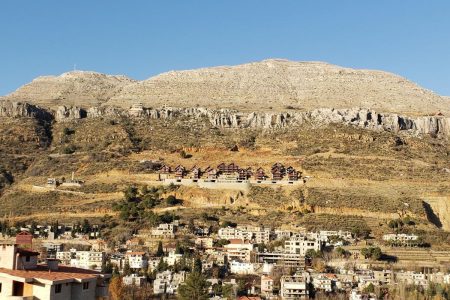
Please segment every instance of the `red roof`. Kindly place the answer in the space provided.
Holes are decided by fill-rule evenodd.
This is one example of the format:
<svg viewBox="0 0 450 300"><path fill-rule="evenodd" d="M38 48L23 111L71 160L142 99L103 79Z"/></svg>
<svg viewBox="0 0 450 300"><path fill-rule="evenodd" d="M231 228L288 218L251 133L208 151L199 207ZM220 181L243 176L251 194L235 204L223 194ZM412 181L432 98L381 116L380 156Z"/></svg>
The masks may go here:
<svg viewBox="0 0 450 300"><path fill-rule="evenodd" d="M242 296L238 297L238 300L260 300L262 299L258 296Z"/></svg>
<svg viewBox="0 0 450 300"><path fill-rule="evenodd" d="M242 244L245 242L241 239L229 239L230 244Z"/></svg>
<svg viewBox="0 0 450 300"><path fill-rule="evenodd" d="M7 274L11 276L22 278L29 282L30 281L37 279L52 281L57 281L84 280L93 279L103 275L98 272L90 270L77 268L66 266L59 266L57 270L51 270L45 265L38 265L37 268L30 270L13 270L4 268L0 268L0 274Z"/></svg>
<svg viewBox="0 0 450 300"><path fill-rule="evenodd" d="M145 255L145 252L126 252L125 255Z"/></svg>
<svg viewBox="0 0 450 300"><path fill-rule="evenodd" d="M29 256L37 256L41 253L32 250L30 249L26 249L18 248L17 251L20 255Z"/></svg>

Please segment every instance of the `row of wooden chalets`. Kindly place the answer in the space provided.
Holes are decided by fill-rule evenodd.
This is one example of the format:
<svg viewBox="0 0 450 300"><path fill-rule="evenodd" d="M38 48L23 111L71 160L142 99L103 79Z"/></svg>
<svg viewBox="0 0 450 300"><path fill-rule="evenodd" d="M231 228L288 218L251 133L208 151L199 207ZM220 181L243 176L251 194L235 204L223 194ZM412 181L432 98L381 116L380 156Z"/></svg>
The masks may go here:
<svg viewBox="0 0 450 300"><path fill-rule="evenodd" d="M174 167L167 165L163 165L158 173L165 175L161 178L168 178L181 179L188 178L196 180L199 179L207 179L211 180L220 179L224 179L242 181L253 179L257 181L263 181L267 180L276 181L280 181L284 180L291 181L298 181L301 177L301 173L292 167L291 166L287 167L280 163L275 163L271 168L269 173L261 167L257 168L254 172L251 167L243 168L239 167L237 164L233 163L228 164L224 163L220 163L216 168L209 166L203 169L197 166L195 166L189 169L181 165Z"/></svg>

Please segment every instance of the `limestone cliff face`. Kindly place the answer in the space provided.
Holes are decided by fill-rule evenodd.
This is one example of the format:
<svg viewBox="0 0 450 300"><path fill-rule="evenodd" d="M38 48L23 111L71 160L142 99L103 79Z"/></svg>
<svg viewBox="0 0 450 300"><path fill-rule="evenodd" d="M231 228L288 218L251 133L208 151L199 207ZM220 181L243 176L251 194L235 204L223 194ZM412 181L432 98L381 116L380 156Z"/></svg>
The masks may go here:
<svg viewBox="0 0 450 300"><path fill-rule="evenodd" d="M445 230L450 230L450 197L444 197L428 196L423 200L430 206L427 212L429 220L439 227Z"/></svg>
<svg viewBox="0 0 450 300"><path fill-rule="evenodd" d="M0 117L28 117L40 119L49 120L53 118L51 113L46 110L34 105L28 103L22 102L0 101Z"/></svg>
<svg viewBox="0 0 450 300"><path fill-rule="evenodd" d="M127 110L115 107L107 106L91 107L86 110L78 107L61 106L50 112L36 106L25 103L0 101L0 116L17 117L53 118L58 122L62 122L86 118L111 117L145 118L166 120L179 117L186 117L194 119L205 118L214 126L222 128L259 128L263 129L294 128L305 125L320 126L331 124L342 124L372 130L382 130L396 132L407 132L413 134L428 134L450 136L450 118L441 115L421 117L411 117L388 113L379 113L373 110L360 108L342 109L325 108L304 112L256 112L246 113L228 109L188 108L134 108Z"/></svg>
<svg viewBox="0 0 450 300"><path fill-rule="evenodd" d="M217 110L204 108L171 108L130 110L110 109L103 108L99 110L96 108L90 108L87 113L87 117L102 116L124 116L157 119L169 119L177 117L207 118L213 126L224 128L257 128L270 129L296 127L308 124L318 126L322 126L334 123L355 126L362 128L373 130L383 130L395 132L402 131L406 131L415 134L432 134L450 136L450 118L442 116L414 117L409 117L396 114L384 113L379 113L375 111L361 108L343 109L334 109L330 108L318 109L307 112L283 112L277 113L257 112L245 113L234 110L222 109Z"/></svg>

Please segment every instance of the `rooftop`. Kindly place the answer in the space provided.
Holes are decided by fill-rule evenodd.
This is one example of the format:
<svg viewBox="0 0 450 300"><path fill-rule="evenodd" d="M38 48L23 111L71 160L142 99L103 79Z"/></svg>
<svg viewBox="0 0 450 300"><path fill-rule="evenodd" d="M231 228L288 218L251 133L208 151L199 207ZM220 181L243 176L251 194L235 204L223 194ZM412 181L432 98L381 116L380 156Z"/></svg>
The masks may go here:
<svg viewBox="0 0 450 300"><path fill-rule="evenodd" d="M32 282L36 280L39 281L49 281L53 283L67 282L74 281L83 281L96 278L100 276L108 276L95 271L89 270L66 266L59 266L57 270L50 270L47 265L38 265L37 268L30 270L13 270L4 268L0 268L0 277L6 275L24 282Z"/></svg>

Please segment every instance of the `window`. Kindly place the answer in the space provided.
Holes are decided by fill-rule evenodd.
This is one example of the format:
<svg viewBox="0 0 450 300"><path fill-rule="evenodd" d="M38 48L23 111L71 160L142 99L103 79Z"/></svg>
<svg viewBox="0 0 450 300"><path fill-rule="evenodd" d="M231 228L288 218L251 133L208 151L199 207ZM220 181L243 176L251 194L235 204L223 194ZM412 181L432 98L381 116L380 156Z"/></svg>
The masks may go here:
<svg viewBox="0 0 450 300"><path fill-rule="evenodd" d="M2 283L0 283L0 294L2 291Z"/></svg>
<svg viewBox="0 0 450 300"><path fill-rule="evenodd" d="M56 284L55 287L55 294L57 294L61 293L62 289L62 284Z"/></svg>
<svg viewBox="0 0 450 300"><path fill-rule="evenodd" d="M30 256L27 255L26 258L26 262L30 262Z"/></svg>
<svg viewBox="0 0 450 300"><path fill-rule="evenodd" d="M85 290L89 289L89 282L83 282L83 290Z"/></svg>

